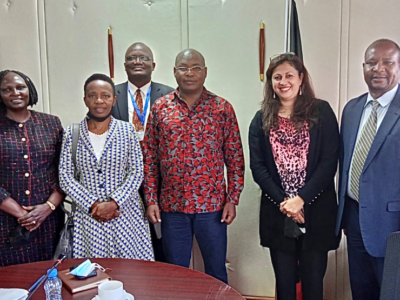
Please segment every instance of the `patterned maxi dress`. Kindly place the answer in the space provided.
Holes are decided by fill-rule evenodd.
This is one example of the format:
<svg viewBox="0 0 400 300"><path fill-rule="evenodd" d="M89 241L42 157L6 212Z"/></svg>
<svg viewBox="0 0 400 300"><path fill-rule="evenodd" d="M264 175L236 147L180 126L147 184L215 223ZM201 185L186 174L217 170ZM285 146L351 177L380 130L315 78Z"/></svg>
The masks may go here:
<svg viewBox="0 0 400 300"><path fill-rule="evenodd" d="M150 236L148 221L145 217L143 204L138 194L138 190L143 179L143 163L141 150L132 124L112 118L103 151L100 160L97 160L89 137L86 118L80 124L80 134L77 149L77 163L78 181L73 177L74 169L72 158L72 125L67 128L64 135L60 161L60 186L73 200L78 205L75 217L74 244L73 250L75 258L84 257L124 258L147 260L154 260L153 251ZM90 215L89 211L93 203L97 200L101 202L108 201L113 198L118 204L121 212L119 217L108 222L99 222Z"/></svg>
<svg viewBox="0 0 400 300"><path fill-rule="evenodd" d="M58 166L63 130L59 117L31 110L31 117L24 123L16 122L4 116L4 112L0 112L0 203L10 196L21 205L26 206L44 204L55 189L62 193L58 183ZM9 236L18 225L17 218L0 210L0 267L17 264L27 263L52 259L55 248L64 219L64 214L59 207L45 219L38 229L32 232L31 242L23 246L13 247L9 244Z"/></svg>

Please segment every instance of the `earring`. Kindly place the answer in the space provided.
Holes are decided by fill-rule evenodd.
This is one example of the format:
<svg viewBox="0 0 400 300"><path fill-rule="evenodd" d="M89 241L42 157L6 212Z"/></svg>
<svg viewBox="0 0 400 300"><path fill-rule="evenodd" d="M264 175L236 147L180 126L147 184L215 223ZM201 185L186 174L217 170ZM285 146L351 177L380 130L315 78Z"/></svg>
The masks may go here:
<svg viewBox="0 0 400 300"><path fill-rule="evenodd" d="M299 93L300 97L302 94L302 86L300 86Z"/></svg>
<svg viewBox="0 0 400 300"><path fill-rule="evenodd" d="M276 95L274 91L273 98L276 99Z"/></svg>

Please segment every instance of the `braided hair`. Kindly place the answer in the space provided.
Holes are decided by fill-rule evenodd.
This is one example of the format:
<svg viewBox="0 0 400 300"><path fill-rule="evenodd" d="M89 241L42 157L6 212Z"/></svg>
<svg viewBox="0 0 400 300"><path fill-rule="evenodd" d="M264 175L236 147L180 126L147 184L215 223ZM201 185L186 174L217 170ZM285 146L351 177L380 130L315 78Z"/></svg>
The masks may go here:
<svg viewBox="0 0 400 300"><path fill-rule="evenodd" d="M0 72L0 85L6 75L11 72L16 74L20 76L24 81L28 88L29 92L29 100L28 105L31 106L36 105L38 101L38 94L34 84L33 83L29 77L21 72L13 70L5 70ZM0 92L0 109L2 110L6 110L3 100Z"/></svg>

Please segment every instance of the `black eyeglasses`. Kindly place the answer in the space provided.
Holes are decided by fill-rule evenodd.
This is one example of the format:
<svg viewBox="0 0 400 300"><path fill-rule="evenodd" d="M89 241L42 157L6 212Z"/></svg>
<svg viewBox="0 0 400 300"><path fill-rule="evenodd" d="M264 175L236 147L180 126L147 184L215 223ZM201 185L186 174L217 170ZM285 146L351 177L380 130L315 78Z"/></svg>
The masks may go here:
<svg viewBox="0 0 400 300"><path fill-rule="evenodd" d="M275 60L273 59L280 58L282 56L292 56L292 57L296 56L296 53L292 52L285 52L287 53L276 54L270 57L270 61Z"/></svg>
<svg viewBox="0 0 400 300"><path fill-rule="evenodd" d="M190 68L188 67L175 67L177 71L181 72L182 73L186 73L190 71L195 72L193 73L198 73L205 69L207 67L195 66Z"/></svg>
<svg viewBox="0 0 400 300"><path fill-rule="evenodd" d="M127 56L126 59L126 61L137 61L137 59L140 59L138 60L142 62L144 61L148 61L153 60L148 56Z"/></svg>

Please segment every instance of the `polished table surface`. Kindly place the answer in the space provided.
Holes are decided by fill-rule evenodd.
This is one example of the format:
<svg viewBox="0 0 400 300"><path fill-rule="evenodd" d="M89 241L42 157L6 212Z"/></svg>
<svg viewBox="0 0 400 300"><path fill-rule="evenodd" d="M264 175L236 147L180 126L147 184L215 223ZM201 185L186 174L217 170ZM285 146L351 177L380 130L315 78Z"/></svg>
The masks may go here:
<svg viewBox="0 0 400 300"><path fill-rule="evenodd" d="M184 300L206 299L210 300L215 299L223 299L242 300L244 299L236 290L216 279L203 273L189 269L169 264L163 263L123 259L98 259L92 258L90 262L96 262L106 268L110 268L113 270L108 273L114 280L118 280L124 282L124 289L135 297L135 300L149 300L166 299L170 300L179 299ZM45 261L41 262L18 265L0 268L0 288L22 288L27 289L42 275L53 265L54 261ZM62 296L63 300L91 300L97 293L97 288L78 293L72 294L63 287L62 292ZM61 264L58 269L63 270L80 263L85 259L68 259ZM45 300L43 284L31 299Z"/></svg>

